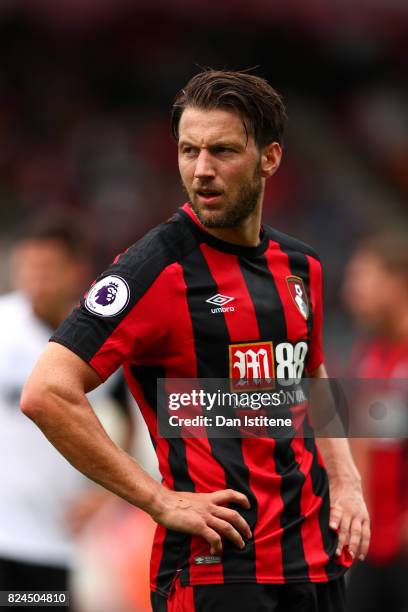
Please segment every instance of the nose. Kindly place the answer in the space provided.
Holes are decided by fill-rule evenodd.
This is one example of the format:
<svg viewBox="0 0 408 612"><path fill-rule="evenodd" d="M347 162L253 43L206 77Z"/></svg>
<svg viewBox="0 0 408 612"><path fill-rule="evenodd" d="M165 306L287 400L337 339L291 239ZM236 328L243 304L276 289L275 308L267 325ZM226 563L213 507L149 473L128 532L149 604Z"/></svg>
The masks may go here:
<svg viewBox="0 0 408 612"><path fill-rule="evenodd" d="M196 159L196 163L194 173L194 178L199 179L208 178L206 179L215 177L215 171L212 157L208 150L204 149L201 149Z"/></svg>

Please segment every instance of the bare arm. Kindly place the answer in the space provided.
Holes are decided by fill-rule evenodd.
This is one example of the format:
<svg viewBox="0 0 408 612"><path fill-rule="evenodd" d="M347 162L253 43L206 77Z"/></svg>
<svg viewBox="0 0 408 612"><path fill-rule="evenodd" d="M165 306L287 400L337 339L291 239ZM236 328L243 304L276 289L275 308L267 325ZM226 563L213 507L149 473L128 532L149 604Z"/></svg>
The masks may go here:
<svg viewBox="0 0 408 612"><path fill-rule="evenodd" d="M353 459L348 441L345 437L329 437L330 433L326 436L323 428L318 434L322 437L317 437L317 443L325 464L329 479L330 495L330 527L339 530L339 538L337 554L340 554L344 545L348 543L350 553L361 560L367 555L370 537L370 524L368 512L363 496L361 478ZM312 378L327 378L327 372L323 364L313 373ZM337 423L330 422L331 430L338 432L342 430L338 414L333 416Z"/></svg>
<svg viewBox="0 0 408 612"><path fill-rule="evenodd" d="M109 438L88 402L85 394L100 384L101 380L94 370L71 351L56 343L49 343L24 388L21 403L23 412L36 423L49 440L72 465L88 477L151 515L155 521L171 529L202 536L210 545L212 555L222 551L222 536L229 538L240 548L244 547L242 536L251 537L249 526L239 513L224 506L233 502L248 508L250 503L244 494L229 490L205 494L170 491L158 483L148 474L124 451Z"/></svg>

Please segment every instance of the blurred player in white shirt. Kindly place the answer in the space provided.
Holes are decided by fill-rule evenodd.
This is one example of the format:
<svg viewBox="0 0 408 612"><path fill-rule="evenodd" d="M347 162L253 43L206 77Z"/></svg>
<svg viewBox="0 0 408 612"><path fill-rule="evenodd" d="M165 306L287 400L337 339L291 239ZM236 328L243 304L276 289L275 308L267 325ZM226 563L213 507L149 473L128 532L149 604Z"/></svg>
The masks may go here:
<svg viewBox="0 0 408 612"><path fill-rule="evenodd" d="M89 277L80 242L75 232L67 226L55 223L40 226L21 237L14 248L12 256L12 281L16 291L0 297L0 560L0 590L66 590L73 553L73 533L77 533L107 498L107 492L92 484L55 451L35 425L20 412L19 399L23 385L53 331L72 309ZM132 424L121 376L112 379L89 396L94 406L103 405L120 406L123 418L125 446L129 446L132 435Z"/></svg>

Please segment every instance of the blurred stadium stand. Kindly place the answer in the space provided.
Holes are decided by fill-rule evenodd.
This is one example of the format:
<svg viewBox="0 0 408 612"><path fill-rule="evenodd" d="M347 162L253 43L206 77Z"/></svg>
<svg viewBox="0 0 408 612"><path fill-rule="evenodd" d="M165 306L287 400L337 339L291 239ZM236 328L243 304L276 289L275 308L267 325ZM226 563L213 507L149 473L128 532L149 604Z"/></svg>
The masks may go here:
<svg viewBox="0 0 408 612"><path fill-rule="evenodd" d="M243 68L254 66L283 93L287 101L290 119L284 165L269 186L264 218L277 227L309 242L321 253L326 269L326 317L328 356L336 368L349 343L337 290L345 259L361 236L384 224L400 223L407 216L408 174L408 112L406 79L408 34L408 6L405 2L372 0L354 5L350 1L326 2L289 2L218 2L216 14L212 2L102 2L33 0L0 4L0 46L2 61L0 72L0 210L2 243L7 249L7 236L24 216L39 212L67 211L86 225L96 271L104 267L117 252L169 215L183 198L177 171L175 147L168 129L169 107L176 92L200 66ZM336 345L335 356L329 349Z"/></svg>

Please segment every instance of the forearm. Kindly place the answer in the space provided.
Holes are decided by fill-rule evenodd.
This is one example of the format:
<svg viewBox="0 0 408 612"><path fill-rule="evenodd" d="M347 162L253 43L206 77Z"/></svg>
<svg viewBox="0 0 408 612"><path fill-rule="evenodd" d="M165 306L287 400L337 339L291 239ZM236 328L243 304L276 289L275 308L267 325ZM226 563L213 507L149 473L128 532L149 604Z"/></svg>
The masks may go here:
<svg viewBox="0 0 408 612"><path fill-rule="evenodd" d="M361 478L352 457L347 438L319 438L317 443L325 464L328 475L330 495L330 514L329 523L331 528L338 530L339 537L336 554L340 555L344 545L347 544L351 556L363 560L367 554L370 538L370 522L363 496Z"/></svg>
<svg viewBox="0 0 408 612"><path fill-rule="evenodd" d="M337 483L346 482L360 486L361 484L361 478L353 459L347 438L338 438L322 437L316 439L317 444L321 453L328 475L330 483L336 482Z"/></svg>
<svg viewBox="0 0 408 612"><path fill-rule="evenodd" d="M338 413L335 401L332 394L325 366L322 364L311 377L310 386L309 416L316 433L316 440L328 474L330 482L346 482L361 485L360 475L354 462L348 441L344 432L344 428Z"/></svg>
<svg viewBox="0 0 408 612"><path fill-rule="evenodd" d="M109 438L86 398L75 390L65 391L63 395L49 387L38 394L28 391L22 397L22 407L25 414L33 420L62 455L76 468L88 477L131 503L154 515L159 511L161 486L152 478L124 451Z"/></svg>
<svg viewBox="0 0 408 612"><path fill-rule="evenodd" d="M361 478L353 459L348 441L344 433L344 429L336 408L329 384L325 381L327 373L323 363L311 376L310 386L309 417L316 433L316 442L320 451L328 474L330 495L330 512L329 523L331 528L338 531L338 541L336 554L340 555L345 544L347 544L351 556L363 560L367 554L370 538L370 521L362 493Z"/></svg>

